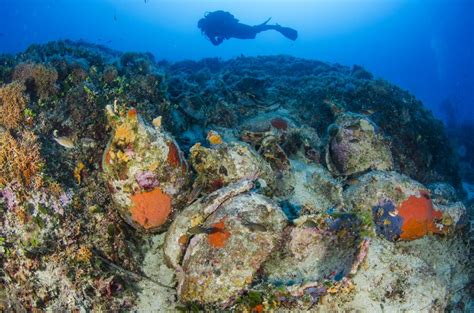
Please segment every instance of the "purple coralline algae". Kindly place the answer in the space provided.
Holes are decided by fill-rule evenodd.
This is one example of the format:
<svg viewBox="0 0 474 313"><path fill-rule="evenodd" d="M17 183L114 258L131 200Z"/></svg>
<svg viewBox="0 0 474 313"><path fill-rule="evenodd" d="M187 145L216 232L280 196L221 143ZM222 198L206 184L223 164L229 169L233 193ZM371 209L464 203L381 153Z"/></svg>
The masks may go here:
<svg viewBox="0 0 474 313"><path fill-rule="evenodd" d="M150 171L145 171L143 172L139 172L135 177L139 186L144 189L146 190L150 190L158 186L159 182L155 174Z"/></svg>
<svg viewBox="0 0 474 313"><path fill-rule="evenodd" d="M0 191L0 196L3 197L8 209L11 210L15 208L18 204L19 202L15 194L12 190L11 187L7 187Z"/></svg>
<svg viewBox="0 0 474 313"><path fill-rule="evenodd" d="M31 199L27 202L30 203L33 207L37 209L41 207L51 208L53 212L60 215L64 215L65 209L72 203L73 191L71 190L61 192L59 195L53 195L47 190L39 190L32 195Z"/></svg>

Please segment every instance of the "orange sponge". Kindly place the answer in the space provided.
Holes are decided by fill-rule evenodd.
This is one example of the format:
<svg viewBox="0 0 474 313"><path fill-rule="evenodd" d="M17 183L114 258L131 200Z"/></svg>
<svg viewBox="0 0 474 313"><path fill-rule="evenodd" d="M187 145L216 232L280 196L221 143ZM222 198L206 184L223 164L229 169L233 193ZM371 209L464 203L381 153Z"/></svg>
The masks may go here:
<svg viewBox="0 0 474 313"><path fill-rule="evenodd" d="M167 221L172 209L172 200L170 196L163 192L159 187L149 192L145 192L133 195L131 199L134 205L130 210L132 219L146 229L157 227L162 225Z"/></svg>
<svg viewBox="0 0 474 313"><path fill-rule="evenodd" d="M209 233L208 240L209 244L216 248L223 248L225 245L227 240L230 236L231 235L229 231L225 230L225 223L223 218L221 221L212 225L211 227L216 229L216 231L210 234Z"/></svg>
<svg viewBox="0 0 474 313"><path fill-rule="evenodd" d="M434 210L433 205L427 194L424 194L420 197L411 196L401 204L398 209L399 214L403 219L403 224L401 228L402 231L399 239L406 240L412 240L420 238L429 233L443 233L443 231L436 227L435 220L442 218L442 212Z"/></svg>

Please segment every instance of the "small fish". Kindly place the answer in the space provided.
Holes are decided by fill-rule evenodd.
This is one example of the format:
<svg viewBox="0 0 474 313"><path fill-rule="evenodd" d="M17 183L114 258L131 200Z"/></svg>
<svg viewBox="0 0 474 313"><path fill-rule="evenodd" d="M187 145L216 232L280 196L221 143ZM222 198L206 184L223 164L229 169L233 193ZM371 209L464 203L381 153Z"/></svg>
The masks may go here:
<svg viewBox="0 0 474 313"><path fill-rule="evenodd" d="M63 136L61 137L53 137L54 140L59 144L67 149L73 149L75 146L73 141L68 137Z"/></svg>
<svg viewBox="0 0 474 313"><path fill-rule="evenodd" d="M67 149L71 149L75 147L73 140L71 138L64 136L58 136L58 130L54 130L53 133L53 139L59 144Z"/></svg>
<svg viewBox="0 0 474 313"><path fill-rule="evenodd" d="M347 179L346 179L345 183L348 185L354 185L360 182L359 181L357 178L349 178Z"/></svg>
<svg viewBox="0 0 474 313"><path fill-rule="evenodd" d="M114 21L117 21L117 17L114 13Z"/></svg>
<svg viewBox="0 0 474 313"><path fill-rule="evenodd" d="M312 220L306 220L302 225L306 228L318 228L318 224Z"/></svg>
<svg viewBox="0 0 474 313"><path fill-rule="evenodd" d="M262 224L245 221L241 223L243 224L242 225L249 229L251 231L266 232L267 230L267 228L263 225Z"/></svg>
<svg viewBox="0 0 474 313"><path fill-rule="evenodd" d="M219 232L222 232L222 229L215 227L205 227L200 225L192 227L188 230L188 234L194 235L201 234L211 234Z"/></svg>

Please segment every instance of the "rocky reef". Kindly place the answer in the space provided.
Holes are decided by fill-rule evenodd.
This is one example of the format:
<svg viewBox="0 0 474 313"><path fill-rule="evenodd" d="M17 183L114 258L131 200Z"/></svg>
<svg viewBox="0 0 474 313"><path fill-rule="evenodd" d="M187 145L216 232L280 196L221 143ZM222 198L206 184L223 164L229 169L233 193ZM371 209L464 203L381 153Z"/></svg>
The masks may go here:
<svg viewBox="0 0 474 313"><path fill-rule="evenodd" d="M411 310L419 312L473 311L472 220L472 206L462 189L457 156L441 124L413 95L371 74L358 65L350 67L284 56L240 57L226 61L215 59L177 62L157 61L148 53L123 53L83 42L62 41L32 46L18 55L0 55L0 284L0 311L213 311L262 312L266 311Z"/></svg>

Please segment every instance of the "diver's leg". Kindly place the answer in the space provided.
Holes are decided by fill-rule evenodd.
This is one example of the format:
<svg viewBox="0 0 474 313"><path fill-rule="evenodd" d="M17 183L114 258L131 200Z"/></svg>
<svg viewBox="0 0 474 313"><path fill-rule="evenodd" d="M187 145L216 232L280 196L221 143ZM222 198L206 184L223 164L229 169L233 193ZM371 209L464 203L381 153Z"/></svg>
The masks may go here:
<svg viewBox="0 0 474 313"><path fill-rule="evenodd" d="M287 38L291 40L296 40L298 35L296 30L293 29L288 27L283 27L279 25L270 25L263 24L259 25L253 26L255 32L257 33L268 30L275 30L279 32Z"/></svg>
<svg viewBox="0 0 474 313"><path fill-rule="evenodd" d="M260 32L273 29L273 30L277 30L277 27L279 27L279 25L273 25L262 24L254 26L253 27L255 33L260 33Z"/></svg>

